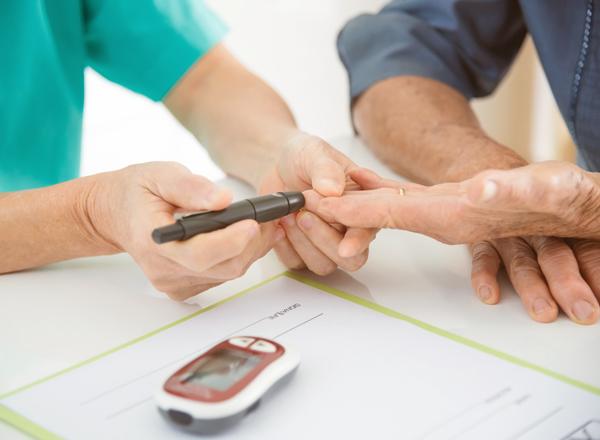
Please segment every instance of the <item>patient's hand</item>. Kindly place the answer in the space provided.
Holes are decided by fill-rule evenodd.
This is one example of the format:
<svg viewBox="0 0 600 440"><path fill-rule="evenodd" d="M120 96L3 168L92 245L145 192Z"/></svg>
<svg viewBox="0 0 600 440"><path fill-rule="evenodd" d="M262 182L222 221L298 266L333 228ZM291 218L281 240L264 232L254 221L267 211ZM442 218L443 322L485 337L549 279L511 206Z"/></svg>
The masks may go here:
<svg viewBox="0 0 600 440"><path fill-rule="evenodd" d="M448 183L428 187L382 180L377 183L371 179L370 191L350 192L339 198L325 198L319 204L317 211L325 218L348 226L404 229L425 234L449 244L470 243L480 240L517 236L540 235L587 238L600 240L600 177L584 171L572 164L556 162L548 162L509 170L494 170L481 173L472 178L459 183Z"/></svg>
<svg viewBox="0 0 600 440"><path fill-rule="evenodd" d="M326 198L317 202L313 208L328 221L363 227L374 226L405 229L426 234L446 243L477 243L471 246L473 254L472 285L484 303L493 304L499 302L500 290L496 277L500 267L504 266L527 311L533 319L547 323L557 317L559 307L574 321L585 324L596 322L600 313L600 241L579 239L566 242L558 238L539 236L545 233L557 234L561 231L566 235L593 234L598 201L596 176L585 172L571 164L547 163L505 171L486 171L464 182L438 185L430 187L384 180L375 175L360 171L352 177L365 188L378 188L368 191L350 192L340 198ZM496 192L485 190L487 181L492 179L497 186Z"/></svg>

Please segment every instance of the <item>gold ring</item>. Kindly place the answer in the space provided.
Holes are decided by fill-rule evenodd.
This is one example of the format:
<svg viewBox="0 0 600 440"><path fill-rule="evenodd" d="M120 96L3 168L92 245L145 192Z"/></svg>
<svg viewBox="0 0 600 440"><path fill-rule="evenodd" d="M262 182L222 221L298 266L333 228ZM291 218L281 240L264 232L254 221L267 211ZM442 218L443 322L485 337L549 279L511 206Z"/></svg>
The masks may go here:
<svg viewBox="0 0 600 440"><path fill-rule="evenodd" d="M400 196L405 196L406 194L406 190L404 188L400 187L399 189L398 187L398 192Z"/></svg>

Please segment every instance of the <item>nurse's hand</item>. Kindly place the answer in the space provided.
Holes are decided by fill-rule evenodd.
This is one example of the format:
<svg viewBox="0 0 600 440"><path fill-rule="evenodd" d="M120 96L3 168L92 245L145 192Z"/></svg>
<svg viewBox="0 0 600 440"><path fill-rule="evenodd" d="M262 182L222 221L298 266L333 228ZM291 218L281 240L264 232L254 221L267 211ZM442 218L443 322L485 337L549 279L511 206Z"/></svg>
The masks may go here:
<svg viewBox="0 0 600 440"><path fill-rule="evenodd" d="M269 251L276 241L284 238L284 232L272 222L260 225L251 220L245 220L218 231L198 235L188 240L157 245L151 238L152 229L173 223L173 214L177 211L217 210L225 208L230 204L232 196L228 190L218 187L203 177L193 174L182 165L175 163L149 163L129 167L115 172L105 174L88 196L88 213L92 225L103 238L131 255L156 288L176 300L184 300L212 287L244 274L250 265Z"/></svg>
<svg viewBox="0 0 600 440"><path fill-rule="evenodd" d="M279 257L286 266L295 269L307 268L318 275L326 275L339 268L353 272L364 265L368 257L368 249L378 230L374 228L348 228L334 222L326 222L313 212L303 211L287 216L279 222L285 232L286 237L274 246ZM275 167L265 176L259 189L261 194L279 191L299 190L303 191L311 189L315 191L305 192L308 207L313 205L312 199L317 195L328 196L339 196L347 189L360 189L349 177L349 173L358 168L350 159L319 138L298 132L282 149L282 153Z"/></svg>

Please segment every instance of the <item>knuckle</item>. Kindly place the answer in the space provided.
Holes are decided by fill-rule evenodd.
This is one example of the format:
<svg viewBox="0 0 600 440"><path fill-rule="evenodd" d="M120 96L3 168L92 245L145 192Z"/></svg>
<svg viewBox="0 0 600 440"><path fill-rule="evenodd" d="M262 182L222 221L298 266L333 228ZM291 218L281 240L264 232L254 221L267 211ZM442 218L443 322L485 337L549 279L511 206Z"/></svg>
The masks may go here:
<svg viewBox="0 0 600 440"><path fill-rule="evenodd" d="M300 258L289 244L285 242L279 246L277 244L275 247L275 251L280 261L288 268L294 270L298 270L306 268L304 261Z"/></svg>
<svg viewBox="0 0 600 440"><path fill-rule="evenodd" d="M193 296L198 293L194 286L194 279L190 277L182 277L176 281L162 278L160 279L151 280L152 283L157 290L167 295L172 300L179 302L181 302Z"/></svg>
<svg viewBox="0 0 600 440"><path fill-rule="evenodd" d="M191 253L185 259L187 263L186 266L191 270L196 273L202 273L208 269L208 265L207 261L205 257L201 252L196 251Z"/></svg>
<svg viewBox="0 0 600 440"><path fill-rule="evenodd" d="M275 248L275 252L280 261L288 268L293 269L298 269L301 262L298 258L290 256L286 250L276 246Z"/></svg>
<svg viewBox="0 0 600 440"><path fill-rule="evenodd" d="M445 233L441 233L436 231L428 231L427 235L439 242L448 245L457 245L465 242L463 240L463 236L461 232L451 233L456 235L446 235Z"/></svg>
<svg viewBox="0 0 600 440"><path fill-rule="evenodd" d="M550 237L538 237L533 239L534 247L540 259L550 263L564 258L569 256L570 251L567 245L561 240Z"/></svg>
<svg viewBox="0 0 600 440"><path fill-rule="evenodd" d="M172 287L171 283L166 281L162 276L151 274L147 274L147 277L150 282L154 287L157 290L163 293L169 294L168 293L169 291Z"/></svg>
<svg viewBox="0 0 600 440"><path fill-rule="evenodd" d="M328 261L313 267L309 267L314 273L320 276L325 276L329 275L334 272L337 268L337 266L334 262L330 261Z"/></svg>
<svg viewBox="0 0 600 440"><path fill-rule="evenodd" d="M187 295L185 290L177 288L173 286L166 286L162 289L157 289L164 293L172 300L179 302L181 302L188 298L188 297L192 295Z"/></svg>
<svg viewBox="0 0 600 440"><path fill-rule="evenodd" d="M252 242L252 238L248 237L248 235L246 234L237 234L232 241L232 249L236 255L238 255L243 252L246 247Z"/></svg>
<svg viewBox="0 0 600 440"><path fill-rule="evenodd" d="M237 278L241 277L244 275L245 275L249 268L251 264L251 263L248 262L237 267L237 268L234 274L236 279Z"/></svg>
<svg viewBox="0 0 600 440"><path fill-rule="evenodd" d="M583 265L590 267L600 267L600 243L594 241L588 240L582 240L575 243L573 247L578 259L581 263Z"/></svg>
<svg viewBox="0 0 600 440"><path fill-rule="evenodd" d="M536 260L530 256L525 254L517 254L510 260L509 265L509 271L513 276L520 277L526 277L539 276L541 272Z"/></svg>
<svg viewBox="0 0 600 440"><path fill-rule="evenodd" d="M186 172L190 170L182 164L178 162L174 161L166 161L168 162L157 163L157 165L160 164L160 165L173 171L182 172Z"/></svg>
<svg viewBox="0 0 600 440"><path fill-rule="evenodd" d="M197 258L193 261L198 261L198 265L205 268L203 269L205 270L222 262L233 260L228 266L234 265L241 257L244 251L247 247L251 239L245 236L245 234L237 234L226 240L220 241L215 240L214 245L211 243L195 252ZM207 249L215 249L210 255L206 255Z"/></svg>
<svg viewBox="0 0 600 440"><path fill-rule="evenodd" d="M301 260L293 260L295 261L285 262L284 263L289 269L296 270L301 270L306 268L307 267L305 263Z"/></svg>
<svg viewBox="0 0 600 440"><path fill-rule="evenodd" d="M496 252L493 247L489 242L481 242L476 244L472 248L472 258L474 263L481 262L490 258L494 258L496 256Z"/></svg>
<svg viewBox="0 0 600 440"><path fill-rule="evenodd" d="M353 272L357 271L358 270L362 267L363 267L366 262L368 257L366 253L361 254L361 255L348 259L344 262L343 268L348 271Z"/></svg>
<svg viewBox="0 0 600 440"><path fill-rule="evenodd" d="M241 258L237 258L230 263L228 269L227 273L229 278L238 278L244 275L247 271L249 267L250 263L245 261Z"/></svg>
<svg viewBox="0 0 600 440"><path fill-rule="evenodd" d="M583 170L572 164L558 163L554 166L556 170L548 180L548 185L542 199L542 208L547 211L557 214L561 217L570 221L575 220L579 220L581 215L588 211L589 205L598 200L598 190L596 185L588 178Z"/></svg>
<svg viewBox="0 0 600 440"><path fill-rule="evenodd" d="M318 152L323 152L328 148L328 144L322 139L320 137L314 136L310 136L307 138L305 138L305 144L307 149L314 149Z"/></svg>

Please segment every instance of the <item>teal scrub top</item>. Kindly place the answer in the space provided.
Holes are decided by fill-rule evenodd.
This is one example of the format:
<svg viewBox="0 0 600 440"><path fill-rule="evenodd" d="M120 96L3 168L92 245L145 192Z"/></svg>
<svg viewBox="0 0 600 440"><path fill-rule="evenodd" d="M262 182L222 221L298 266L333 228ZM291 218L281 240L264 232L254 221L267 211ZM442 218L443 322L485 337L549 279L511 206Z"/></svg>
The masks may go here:
<svg viewBox="0 0 600 440"><path fill-rule="evenodd" d="M79 173L84 91L84 70L88 65L110 80L159 102L193 64L222 38L225 28L221 21L209 10L202 0L1 0L0 5L0 51L2 58L0 65L0 191L13 191L50 185L77 177Z"/></svg>

